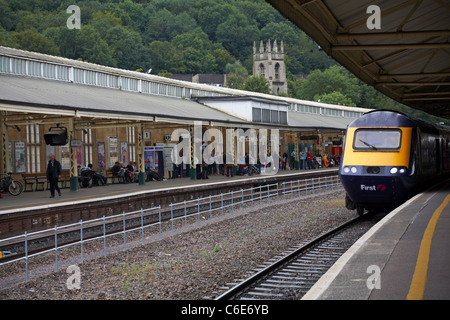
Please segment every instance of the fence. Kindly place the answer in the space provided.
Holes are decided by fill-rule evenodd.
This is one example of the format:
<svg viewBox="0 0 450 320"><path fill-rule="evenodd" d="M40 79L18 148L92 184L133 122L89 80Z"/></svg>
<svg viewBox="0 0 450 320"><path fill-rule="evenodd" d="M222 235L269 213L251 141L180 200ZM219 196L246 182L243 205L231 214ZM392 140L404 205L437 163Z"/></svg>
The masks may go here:
<svg viewBox="0 0 450 320"><path fill-rule="evenodd" d="M195 227L201 225L201 220L212 222L214 214L216 219L225 219L225 209L229 217L233 217L239 214L245 214L245 205L249 211L280 203L280 197L283 202L295 200L339 190L341 186L339 176L331 176L270 184L245 189L169 204L169 210L162 212L161 206L129 212L111 216L74 223L45 230L33 232L0 240L0 247L4 243L15 243L18 252L14 252L20 257L0 263L0 268L17 261L25 260L25 279L29 281L29 259L44 254L54 252L54 260L55 272L59 269L58 254L62 249L78 245L80 246L79 259L82 264L85 258L84 248L90 242L99 240L103 242L103 256L107 251L107 237L123 236L123 250L127 250L127 233L136 232L140 234L140 243L145 243L144 230L148 228L157 228L152 237L174 236L176 230L180 231ZM33 240L44 236L52 247L44 250L29 249ZM78 238L65 244L59 245L68 231L72 232L72 237ZM113 224L116 230L109 230ZM163 224L166 229L163 233Z"/></svg>

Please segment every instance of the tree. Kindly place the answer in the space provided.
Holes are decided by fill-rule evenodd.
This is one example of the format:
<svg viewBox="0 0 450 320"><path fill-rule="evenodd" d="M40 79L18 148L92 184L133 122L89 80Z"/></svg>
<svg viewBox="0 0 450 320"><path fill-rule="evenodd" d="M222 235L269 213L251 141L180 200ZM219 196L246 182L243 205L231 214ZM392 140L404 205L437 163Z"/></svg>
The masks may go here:
<svg viewBox="0 0 450 320"><path fill-rule="evenodd" d="M225 67L225 73L228 74L245 75L249 74L247 70L238 59L233 63L228 63Z"/></svg>
<svg viewBox="0 0 450 320"><path fill-rule="evenodd" d="M227 75L227 80L226 87L234 89L237 89L242 88L243 85L245 80L243 76L235 73L232 73Z"/></svg>
<svg viewBox="0 0 450 320"><path fill-rule="evenodd" d="M166 41L154 41L149 44L147 51L147 56L151 57L151 63L152 73L158 74L157 73L164 70L173 74L186 72L186 68L183 62L183 57L180 53L170 42Z"/></svg>
<svg viewBox="0 0 450 320"><path fill-rule="evenodd" d="M217 73L229 73L226 71L226 67L231 64L236 62L236 59L226 50L222 48L218 48L218 49L213 50L211 54L213 55L215 59L215 63L217 64L217 70L216 68Z"/></svg>
<svg viewBox="0 0 450 320"><path fill-rule="evenodd" d="M80 58L89 62L110 66L116 66L117 64L116 60L113 58L113 54L105 40L101 38L100 34L91 26L87 25L82 27L81 29L77 31L75 44L77 49L75 54Z"/></svg>
<svg viewBox="0 0 450 320"><path fill-rule="evenodd" d="M30 51L39 52L52 55L59 55L59 49L57 45L51 40L47 38L43 35L35 31L29 30L18 32L12 33L12 40L18 44L19 48L25 50Z"/></svg>
<svg viewBox="0 0 450 320"><path fill-rule="evenodd" d="M264 76L258 76L254 75L256 76L251 76L246 79L243 84L239 89L243 89L241 90L256 92L270 94L271 92L270 86L268 81L267 80Z"/></svg>
<svg viewBox="0 0 450 320"><path fill-rule="evenodd" d="M218 42L222 43L223 47L239 60L244 61L251 52L254 40L259 38L259 31L256 25L249 24L247 17L241 13L228 17L228 19L217 27L216 36Z"/></svg>
<svg viewBox="0 0 450 320"><path fill-rule="evenodd" d="M356 106L356 104L349 98L340 92L334 91L335 92L319 95L315 95L314 100L323 103L338 105L351 106Z"/></svg>
<svg viewBox="0 0 450 320"><path fill-rule="evenodd" d="M352 75L342 67L338 66L333 66L323 71L319 70L315 70L301 82L300 89L298 93L300 99L313 100L316 95L320 96L326 94L330 94L334 92L339 92L346 97L350 98L353 103L357 105L360 103L361 94L360 91L360 87L358 79Z"/></svg>
<svg viewBox="0 0 450 320"><path fill-rule="evenodd" d="M205 6L199 11L198 16L198 23L207 34L212 41L217 41L216 34L218 26L226 21L230 15L240 14L236 7L230 4L217 2L214 1L211 5Z"/></svg>
<svg viewBox="0 0 450 320"><path fill-rule="evenodd" d="M79 30L73 29L68 29L65 25L60 27L53 27L47 28L44 32L44 36L53 41L59 48L61 56L72 59L77 59L78 57L76 51L77 50L76 43L76 35Z"/></svg>
<svg viewBox="0 0 450 320"><path fill-rule="evenodd" d="M135 31L119 25L117 25L107 31L105 39L112 52L113 59L117 62L117 66L124 69L133 70L140 68L144 69L150 67L145 62L143 56L144 48L140 34Z"/></svg>

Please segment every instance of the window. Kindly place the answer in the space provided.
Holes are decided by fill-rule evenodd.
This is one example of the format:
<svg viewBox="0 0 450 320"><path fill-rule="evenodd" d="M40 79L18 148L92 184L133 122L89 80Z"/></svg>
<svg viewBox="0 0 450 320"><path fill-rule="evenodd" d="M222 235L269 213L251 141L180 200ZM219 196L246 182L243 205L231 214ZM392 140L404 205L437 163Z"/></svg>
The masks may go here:
<svg viewBox="0 0 450 320"><path fill-rule="evenodd" d="M269 123L270 123L270 110L266 109L262 109L262 122Z"/></svg>
<svg viewBox="0 0 450 320"><path fill-rule="evenodd" d="M252 108L252 121L257 122L261 122L262 120L261 113L261 109L259 108Z"/></svg>
<svg viewBox="0 0 450 320"><path fill-rule="evenodd" d="M128 155L128 161L136 161L136 150L135 131L135 127L133 126L131 126L127 128L127 135Z"/></svg>
<svg viewBox="0 0 450 320"><path fill-rule="evenodd" d="M265 68L263 64L260 64L259 68L260 70L260 75L265 77Z"/></svg>
<svg viewBox="0 0 450 320"><path fill-rule="evenodd" d="M269 122L274 123L279 123L278 110L271 110L271 121Z"/></svg>
<svg viewBox="0 0 450 320"><path fill-rule="evenodd" d="M280 111L279 113L280 123L282 124L286 124L288 123L287 118L287 112L283 111Z"/></svg>
<svg viewBox="0 0 450 320"><path fill-rule="evenodd" d="M33 173L40 172L41 168L40 159L40 131L39 124L30 124L26 126L26 137L27 141L26 146L27 154L26 152L27 157L26 161L27 167L27 173Z"/></svg>
<svg viewBox="0 0 450 320"><path fill-rule="evenodd" d="M358 129L355 133L353 147L355 150L376 151L391 151L399 150L401 146L402 131L399 129Z"/></svg>
<svg viewBox="0 0 450 320"><path fill-rule="evenodd" d="M88 128L89 129L82 129L82 131L81 135L83 144L84 152L84 165L86 166L93 163L93 144L92 133L92 129Z"/></svg>
<svg viewBox="0 0 450 320"><path fill-rule="evenodd" d="M276 63L275 68L275 80L279 80L279 73L280 67L279 63Z"/></svg>

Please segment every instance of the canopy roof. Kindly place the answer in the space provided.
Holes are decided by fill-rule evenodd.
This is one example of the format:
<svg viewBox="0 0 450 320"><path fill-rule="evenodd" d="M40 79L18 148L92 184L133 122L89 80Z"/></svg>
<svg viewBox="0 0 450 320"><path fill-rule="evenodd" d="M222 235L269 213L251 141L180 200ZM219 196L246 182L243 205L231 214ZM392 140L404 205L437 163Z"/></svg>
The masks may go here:
<svg viewBox="0 0 450 320"><path fill-rule="evenodd" d="M411 107L445 118L450 118L450 2L446 0L309 0L267 0L276 9L314 39L322 49L363 81L395 100ZM379 29L374 28L379 21Z"/></svg>

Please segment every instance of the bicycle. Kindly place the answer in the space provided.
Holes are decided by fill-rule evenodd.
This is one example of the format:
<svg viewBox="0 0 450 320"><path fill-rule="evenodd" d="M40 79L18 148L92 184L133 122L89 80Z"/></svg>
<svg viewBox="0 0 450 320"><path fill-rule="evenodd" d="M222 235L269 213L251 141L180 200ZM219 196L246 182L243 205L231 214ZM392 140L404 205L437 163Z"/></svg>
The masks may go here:
<svg viewBox="0 0 450 320"><path fill-rule="evenodd" d="M23 186L21 182L17 181L15 181L13 177L11 172L10 172L6 174L4 173L1 174L7 177L1 178L0 179L0 193L5 191L6 189L11 195L16 196L20 195L23 191Z"/></svg>

